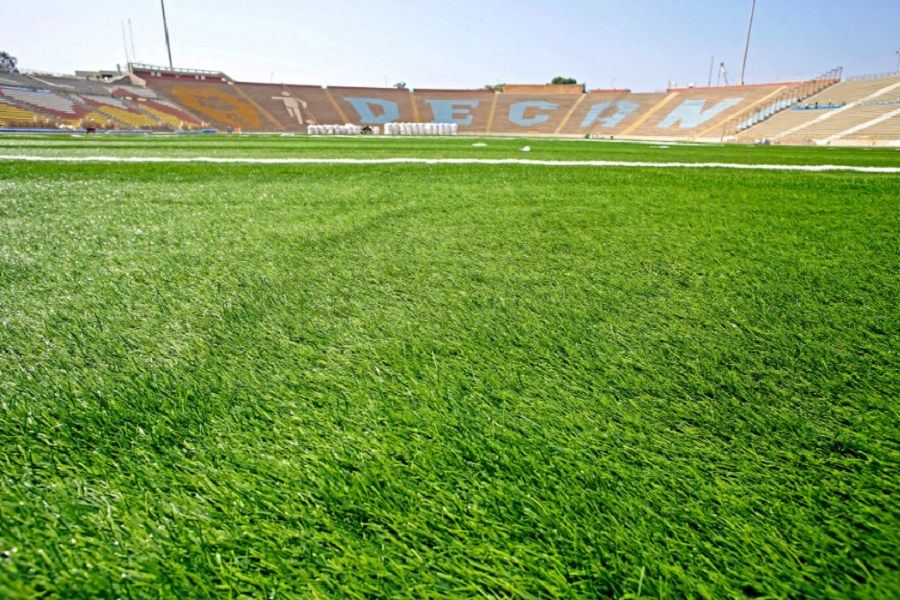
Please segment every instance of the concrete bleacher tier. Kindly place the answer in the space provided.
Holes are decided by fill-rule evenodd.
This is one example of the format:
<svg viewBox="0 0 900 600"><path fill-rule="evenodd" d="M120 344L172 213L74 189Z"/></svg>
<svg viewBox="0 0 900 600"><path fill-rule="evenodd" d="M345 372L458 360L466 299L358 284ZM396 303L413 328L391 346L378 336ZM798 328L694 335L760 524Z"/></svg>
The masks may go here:
<svg viewBox="0 0 900 600"><path fill-rule="evenodd" d="M810 125L797 132L797 136L813 139L820 139L838 135L846 131L869 122L898 109L900 106L889 104L877 104L871 105L855 106L846 110L834 112L831 118Z"/></svg>
<svg viewBox="0 0 900 600"><path fill-rule="evenodd" d="M669 95L656 93L640 94L630 94L622 92L605 94L583 94L576 102L567 121L554 132L562 134L594 134L604 136L617 136L640 124L642 119L648 119L655 114L650 112L662 102Z"/></svg>
<svg viewBox="0 0 900 600"><path fill-rule="evenodd" d="M326 92L334 101L336 110L345 118L347 123L366 125L379 125L390 122L422 122L421 116L418 111L418 103L422 100L416 97L417 104L413 104L414 98L410 91L405 89L348 87L327 87Z"/></svg>
<svg viewBox="0 0 900 600"><path fill-rule="evenodd" d="M803 104L811 104L817 101L821 104L849 104L853 102L861 102L874 95L877 97L883 94L885 89L900 84L900 76L890 77L845 81L825 90ZM899 88L894 88L895 94Z"/></svg>
<svg viewBox="0 0 900 600"><path fill-rule="evenodd" d="M7 86L37 89L46 89L50 87L43 82L22 74L3 71L4 72L0 72L0 87Z"/></svg>
<svg viewBox="0 0 900 600"><path fill-rule="evenodd" d="M805 124L810 122L821 116L827 111L836 110L834 109L804 110L797 109L789 109L781 112L742 132L740 136L749 137L761 137L766 138L775 137L784 132Z"/></svg>
<svg viewBox="0 0 900 600"><path fill-rule="evenodd" d="M136 106L164 122L176 128L181 128L183 124L189 126L198 127L202 125L202 121L193 115L187 112L179 106L174 103L160 99L155 99L133 98L132 103Z"/></svg>
<svg viewBox="0 0 900 600"><path fill-rule="evenodd" d="M558 134L581 135L592 133L607 135L672 136L677 137L699 135L710 137L718 136L725 121L775 92L783 86L761 86L757 87L678 91L666 94L494 94L477 91L441 91L419 90L410 95L402 91L387 91L382 89L358 90L350 88L328 88L352 123L364 115L354 108L365 98L375 99L384 104L390 102L397 121L428 122L438 120L437 109L442 120L460 124L460 133L529 134ZM373 111L381 106L376 103L365 108ZM411 107L414 114L409 118Z"/></svg>
<svg viewBox="0 0 900 600"><path fill-rule="evenodd" d="M137 128L156 128L162 125L160 121L134 108L124 101L110 96L95 96L83 95L78 98L97 111L108 116L125 125Z"/></svg>
<svg viewBox="0 0 900 600"><path fill-rule="evenodd" d="M859 138L872 137L876 139L900 139L900 114L891 117L880 122L861 129L852 135ZM894 110L900 110L900 104L893 104Z"/></svg>
<svg viewBox="0 0 900 600"><path fill-rule="evenodd" d="M358 123L358 121L348 121L340 115L324 89L318 86L311 86L238 82L235 85L242 94L244 98L253 102L261 115L261 128L272 130L271 123L276 123L275 129L293 132L306 132L309 125L328 123Z"/></svg>
<svg viewBox="0 0 900 600"><path fill-rule="evenodd" d="M111 84L105 87L111 95L118 96L129 96L153 99L157 98L159 96L151 89L133 85Z"/></svg>
<svg viewBox="0 0 900 600"><path fill-rule="evenodd" d="M235 85L216 79L198 80L186 77L147 77L148 85L163 99L185 108L189 112L196 115L216 128L224 130L229 126L249 131L260 130L277 131L278 127L273 123L267 123L257 108Z"/></svg>
<svg viewBox="0 0 900 600"><path fill-rule="evenodd" d="M566 95L523 95L499 94L491 128L491 133L530 134L580 134L591 133L610 136L623 135L647 137L720 137L724 125L729 119L780 90L783 86L747 86L747 87L688 90L674 90L669 93L645 94L626 93Z"/></svg>
<svg viewBox="0 0 900 600"><path fill-rule="evenodd" d="M455 123L459 126L458 133L485 133L496 94L487 90L435 90L419 89L414 91L413 96L421 122L427 123L436 122L444 122Z"/></svg>
<svg viewBox="0 0 900 600"><path fill-rule="evenodd" d="M633 94L623 91L600 94L497 94L482 90L409 90L385 88L327 87L231 82L218 78L200 81L189 75L145 76L150 87L163 98L178 104L221 129L231 126L247 131L306 131L308 124L345 123L364 125L383 125L389 122L449 122L458 124L460 133L531 134L552 134L583 135L587 133L657 137L718 136L725 121L785 87L776 85L696 90L677 90L660 94Z"/></svg>
<svg viewBox="0 0 900 600"><path fill-rule="evenodd" d="M566 94L513 94L501 93L496 95L489 133L502 134L552 134L562 125L566 115L575 105L582 95ZM484 124L480 130L485 131Z"/></svg>
<svg viewBox="0 0 900 600"><path fill-rule="evenodd" d="M80 96L80 99L98 110L129 126L140 128L156 128L165 127L164 121L157 118L148 112L143 111L136 105L119 98L100 96Z"/></svg>
<svg viewBox="0 0 900 600"><path fill-rule="evenodd" d="M836 136L890 112L890 105L868 104L900 100L900 76L893 76L840 82L803 101L801 107L829 107L846 105L840 108L797 109L785 110L742 132L740 137L757 137L818 140Z"/></svg>
<svg viewBox="0 0 900 600"><path fill-rule="evenodd" d="M146 77L153 94L221 130L231 126L246 131L274 131L305 132L310 124L337 123L378 126L391 122L438 122L457 123L462 134L565 135L595 134L609 136L715 139L724 135L740 121L766 109L761 122L740 131L740 135L771 137L821 118L825 111L770 110L772 103L782 101L788 95L791 101L778 107L790 106L799 83L670 90L662 93L635 94L622 89L600 94L494 93L488 90L454 90L330 87L234 82L217 76L202 80L189 74ZM805 102L852 102L884 90L893 79L841 82ZM890 109L857 109L831 123L827 119L809 126L809 134L827 137L871 120ZM171 125L184 118L152 112L147 104L143 110Z"/></svg>
<svg viewBox="0 0 900 600"><path fill-rule="evenodd" d="M70 91L82 94L105 95L109 95L109 88L104 84L75 77L57 77L34 75L32 78L46 84L49 89L57 89L60 91Z"/></svg>
<svg viewBox="0 0 900 600"><path fill-rule="evenodd" d="M666 103L653 115L637 128L626 129L627 135L642 136L663 136L701 138L719 138L723 135L725 126L731 119L749 111L769 99L774 98L788 90L790 85L774 85L742 86L680 90L670 90L670 95L662 101Z"/></svg>
<svg viewBox="0 0 900 600"><path fill-rule="evenodd" d="M11 121L33 121L35 117L42 118L39 114L22 108L0 98L0 123L6 124Z"/></svg>
<svg viewBox="0 0 900 600"><path fill-rule="evenodd" d="M95 118L93 110L83 106L67 96L48 92L36 92L27 90L5 87L0 89L0 95L7 96L21 104L35 109L39 113L69 124L74 124L84 118Z"/></svg>

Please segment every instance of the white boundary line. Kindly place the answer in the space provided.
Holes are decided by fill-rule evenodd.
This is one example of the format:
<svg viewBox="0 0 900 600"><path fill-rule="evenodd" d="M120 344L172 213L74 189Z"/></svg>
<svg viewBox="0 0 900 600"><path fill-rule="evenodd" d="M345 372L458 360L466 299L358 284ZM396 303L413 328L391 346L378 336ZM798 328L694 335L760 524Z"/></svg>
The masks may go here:
<svg viewBox="0 0 900 600"><path fill-rule="evenodd" d="M0 155L0 161L56 162L165 163L261 164L265 165L316 164L372 165L389 164L416 164L503 165L611 167L666 168L717 168L743 170L766 170L820 172L829 171L844 171L870 173L900 173L900 167L864 167L840 165L778 165L756 164L656 162L599 161L554 161L550 160L443 158L433 159L411 158L359 159L331 158L224 158L202 157L122 157L87 156L83 157L56 157L16 155Z"/></svg>

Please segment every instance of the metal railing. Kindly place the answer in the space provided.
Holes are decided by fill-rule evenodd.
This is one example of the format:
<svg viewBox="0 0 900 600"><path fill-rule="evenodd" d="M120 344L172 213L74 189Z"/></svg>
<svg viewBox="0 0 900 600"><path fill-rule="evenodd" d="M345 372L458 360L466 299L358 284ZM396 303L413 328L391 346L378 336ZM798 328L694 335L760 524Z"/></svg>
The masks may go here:
<svg viewBox="0 0 900 600"><path fill-rule="evenodd" d="M841 81L842 66L827 72L812 80L796 84L774 98L761 105L754 106L730 119L723 128L721 137L736 136L756 125L783 111Z"/></svg>
<svg viewBox="0 0 900 600"><path fill-rule="evenodd" d="M867 75L860 75L847 77L844 81L856 81L872 79L886 78L891 77L900 76L900 72L895 71L890 73L882 73Z"/></svg>
<svg viewBox="0 0 900 600"><path fill-rule="evenodd" d="M67 74L51 72L46 70L19 68L18 70L20 74L24 75L35 76L44 76L64 78L79 78L73 74Z"/></svg>
<svg viewBox="0 0 900 600"><path fill-rule="evenodd" d="M195 75L213 76L218 77L225 77L225 74L219 71L213 71L197 69L172 68L139 63L129 63L129 71L132 72L136 69L144 71L152 71L164 73L169 73Z"/></svg>

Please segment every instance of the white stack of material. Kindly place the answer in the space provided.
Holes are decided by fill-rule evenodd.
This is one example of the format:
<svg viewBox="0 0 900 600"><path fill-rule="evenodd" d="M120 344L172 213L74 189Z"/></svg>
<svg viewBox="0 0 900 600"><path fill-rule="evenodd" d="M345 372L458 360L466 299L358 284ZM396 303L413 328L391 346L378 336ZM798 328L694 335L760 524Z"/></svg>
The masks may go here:
<svg viewBox="0 0 900 600"><path fill-rule="evenodd" d="M308 125L308 133L315 135L358 135L362 133L362 126L350 124L343 125ZM374 128L375 133L379 133L379 128Z"/></svg>
<svg viewBox="0 0 900 600"><path fill-rule="evenodd" d="M459 125L455 123L386 123L384 130L385 135L457 135Z"/></svg>

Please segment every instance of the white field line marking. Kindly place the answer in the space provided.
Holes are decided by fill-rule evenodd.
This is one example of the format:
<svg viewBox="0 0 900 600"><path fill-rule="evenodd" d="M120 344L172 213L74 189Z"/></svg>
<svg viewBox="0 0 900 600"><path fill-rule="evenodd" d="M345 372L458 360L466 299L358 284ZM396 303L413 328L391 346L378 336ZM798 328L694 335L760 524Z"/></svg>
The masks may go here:
<svg viewBox="0 0 900 600"><path fill-rule="evenodd" d="M298 164L336 164L359 165L400 164L452 164L467 165L471 164L498 165L609 167L666 168L718 168L744 170L805 171L809 172L840 171L882 173L900 173L900 167L864 167L840 165L777 165L755 164L655 162L599 161L562 161L544 160L444 158L434 159L412 158L360 159L334 158L224 158L202 157L110 157L96 156L74 157L58 157L15 155L0 155L0 160L10 161L58 162L162 163L204 163L285 165Z"/></svg>

